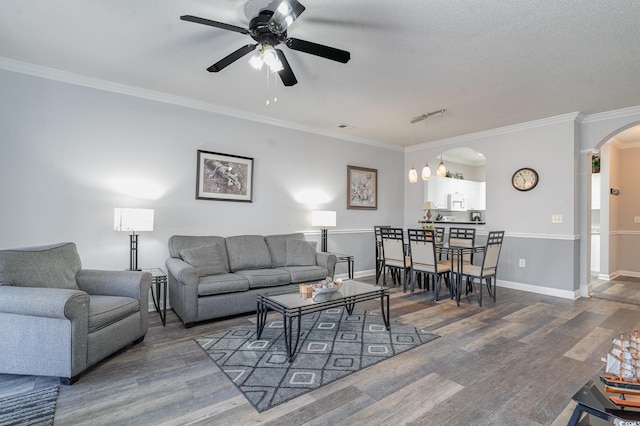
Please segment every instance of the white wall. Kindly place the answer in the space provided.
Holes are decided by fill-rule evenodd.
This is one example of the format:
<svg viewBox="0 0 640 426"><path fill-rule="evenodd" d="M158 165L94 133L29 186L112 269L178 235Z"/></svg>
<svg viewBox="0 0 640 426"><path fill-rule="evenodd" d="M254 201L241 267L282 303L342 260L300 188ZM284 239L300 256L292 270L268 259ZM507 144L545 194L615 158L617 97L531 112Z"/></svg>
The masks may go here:
<svg viewBox="0 0 640 426"><path fill-rule="evenodd" d="M373 225L402 222L404 154L395 147L384 148L242 119L202 110L0 70L0 87L4 88L0 101L0 216L0 248L16 247L70 241L77 242L84 268L124 269L128 267L128 236L113 230L113 207L142 207L155 209L155 231L141 234L139 265L143 267L163 266L168 255L167 240L173 234L230 235L250 233L264 234L306 231L309 239L319 240L319 233L310 226L310 211L316 209L336 210L338 226L329 233L329 249L356 255L356 271L374 269ZM195 200L196 154L198 149L254 158L253 203ZM346 210L346 164L378 169L378 211Z"/></svg>
<svg viewBox="0 0 640 426"><path fill-rule="evenodd" d="M480 235L492 230L505 230L507 235L501 256L499 278L504 285L528 289L572 298L579 286L578 268L579 236L575 234L579 228L576 196L578 139L575 127L576 113L552 118L436 142L410 148L405 157L405 170L410 169L411 157L420 158L428 157L432 162L442 152L455 147L470 147L484 154L486 158L486 189L487 197L486 226L477 226ZM422 185L409 183L405 179L405 226L412 227L420 214ZM541 177L538 185L533 191L523 192L515 190L510 183L514 172L521 167L533 167ZM552 223L551 216L556 214L563 215L563 223L558 224ZM519 268L519 259L526 259L526 268Z"/></svg>

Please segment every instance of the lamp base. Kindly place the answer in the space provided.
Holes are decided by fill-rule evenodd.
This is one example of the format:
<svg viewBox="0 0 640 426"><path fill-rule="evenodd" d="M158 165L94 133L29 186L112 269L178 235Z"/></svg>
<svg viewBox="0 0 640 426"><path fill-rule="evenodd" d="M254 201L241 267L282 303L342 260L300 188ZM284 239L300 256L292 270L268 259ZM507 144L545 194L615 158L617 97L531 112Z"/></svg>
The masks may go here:
<svg viewBox="0 0 640 426"><path fill-rule="evenodd" d="M141 271L138 267L138 234L132 233L130 236L130 266L129 270L134 271Z"/></svg>
<svg viewBox="0 0 640 426"><path fill-rule="evenodd" d="M327 252L327 238L328 232L327 228L322 228L321 233L321 252Z"/></svg>

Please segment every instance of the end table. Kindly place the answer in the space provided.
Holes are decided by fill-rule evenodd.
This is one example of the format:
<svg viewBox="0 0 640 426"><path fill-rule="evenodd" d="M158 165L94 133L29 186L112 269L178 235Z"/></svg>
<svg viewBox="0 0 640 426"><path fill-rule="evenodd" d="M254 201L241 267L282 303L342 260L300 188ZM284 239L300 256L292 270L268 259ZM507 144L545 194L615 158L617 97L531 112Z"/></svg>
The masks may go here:
<svg viewBox="0 0 640 426"><path fill-rule="evenodd" d="M333 253L330 253L335 255L337 259L337 263L342 263L346 262L348 267L348 275L349 279L353 279L354 269L354 256L352 255L338 253L332 252Z"/></svg>
<svg viewBox="0 0 640 426"><path fill-rule="evenodd" d="M167 275L161 268L150 268L146 269L142 269L142 271L151 273L153 282L155 286L155 292L153 286L151 289L152 298L156 311L160 316L163 326L166 326L166 315L167 293ZM161 298L163 302L162 309L160 305Z"/></svg>

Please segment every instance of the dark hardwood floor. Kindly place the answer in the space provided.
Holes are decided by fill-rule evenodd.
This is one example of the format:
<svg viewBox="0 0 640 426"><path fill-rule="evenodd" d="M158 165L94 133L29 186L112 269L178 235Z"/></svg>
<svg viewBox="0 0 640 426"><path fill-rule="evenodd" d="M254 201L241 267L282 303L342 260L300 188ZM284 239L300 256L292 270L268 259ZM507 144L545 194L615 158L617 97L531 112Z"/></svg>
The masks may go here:
<svg viewBox="0 0 640 426"><path fill-rule="evenodd" d="M451 300L431 301L432 293L419 290L414 294L404 294L399 287L392 287L391 311L394 318L441 335L439 339L389 359L262 413L258 413L192 339L196 337L254 322L254 315L249 315L204 323L186 330L173 312L169 312L167 326L163 327L157 314L150 312L150 326L145 342L122 351L90 369L73 386L61 386L56 408L55 425L184 425L242 424L377 425L401 424L424 425L533 425L566 424L573 407L571 396L600 369L612 337L620 332L640 327L640 279L622 278L611 282L600 282L594 286L594 297L574 301L518 291L498 288L498 301L494 303L485 295L484 306L479 307L475 297L463 298L459 308ZM0 397L46 386L58 380L42 377L0 375ZM379 304L371 301L366 308L377 311ZM373 277L359 280L373 283Z"/></svg>

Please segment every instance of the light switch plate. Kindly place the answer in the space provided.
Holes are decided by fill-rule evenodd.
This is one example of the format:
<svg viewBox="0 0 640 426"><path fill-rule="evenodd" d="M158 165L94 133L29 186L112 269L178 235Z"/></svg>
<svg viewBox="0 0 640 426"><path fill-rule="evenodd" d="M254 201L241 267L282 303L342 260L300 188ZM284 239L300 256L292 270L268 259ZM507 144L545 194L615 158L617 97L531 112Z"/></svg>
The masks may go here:
<svg viewBox="0 0 640 426"><path fill-rule="evenodd" d="M563 223L563 218L561 214L556 214L552 215L552 223Z"/></svg>

